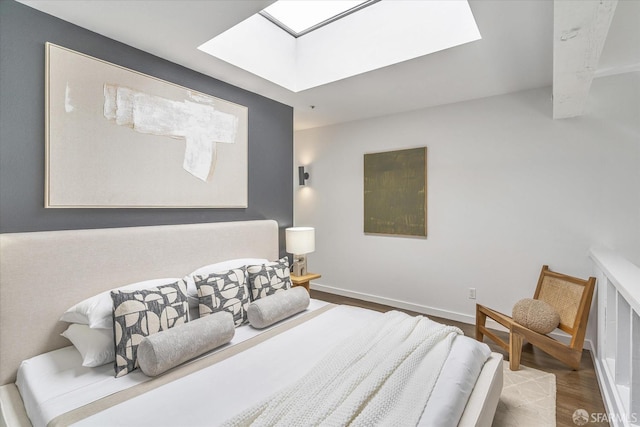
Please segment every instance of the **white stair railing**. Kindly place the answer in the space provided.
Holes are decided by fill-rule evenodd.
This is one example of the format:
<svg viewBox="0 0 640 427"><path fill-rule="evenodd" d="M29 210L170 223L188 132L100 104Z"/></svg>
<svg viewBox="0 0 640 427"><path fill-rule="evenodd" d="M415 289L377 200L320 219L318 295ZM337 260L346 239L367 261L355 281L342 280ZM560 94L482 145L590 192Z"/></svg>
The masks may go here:
<svg viewBox="0 0 640 427"><path fill-rule="evenodd" d="M591 249L590 256L594 263L597 282L597 305L598 311L597 340L594 357L596 371L608 412L607 417L612 426L640 426L640 268L614 252L603 249Z"/></svg>

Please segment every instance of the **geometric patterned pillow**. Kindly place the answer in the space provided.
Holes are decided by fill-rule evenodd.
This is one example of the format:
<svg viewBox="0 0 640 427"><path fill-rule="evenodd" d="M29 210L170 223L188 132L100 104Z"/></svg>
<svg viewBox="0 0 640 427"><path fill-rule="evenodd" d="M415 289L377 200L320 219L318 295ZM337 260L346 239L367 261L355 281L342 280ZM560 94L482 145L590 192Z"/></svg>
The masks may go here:
<svg viewBox="0 0 640 427"><path fill-rule="evenodd" d="M279 260L260 265L247 266L247 269L251 291L251 299L252 301L292 288L292 283L290 277L289 261L287 257L284 257Z"/></svg>
<svg viewBox="0 0 640 427"><path fill-rule="evenodd" d="M179 324L188 322L189 309L185 282L181 280L175 283L142 290L124 290L112 291L114 336L116 358L114 364L115 376L120 377L138 368L137 353L137 348L143 338L163 330L169 329Z"/></svg>
<svg viewBox="0 0 640 427"><path fill-rule="evenodd" d="M244 267L212 273L206 276L195 275L193 276L196 286L199 299L199 313L201 317L221 311L226 311L232 313L235 326L240 326L247 321L247 310L250 303L246 275L246 267Z"/></svg>

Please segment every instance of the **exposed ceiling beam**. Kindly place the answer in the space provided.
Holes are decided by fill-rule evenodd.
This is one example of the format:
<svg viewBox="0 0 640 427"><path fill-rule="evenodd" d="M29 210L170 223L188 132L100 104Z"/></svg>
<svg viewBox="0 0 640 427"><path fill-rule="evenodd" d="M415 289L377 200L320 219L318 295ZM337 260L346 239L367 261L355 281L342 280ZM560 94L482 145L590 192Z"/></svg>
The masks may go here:
<svg viewBox="0 0 640 427"><path fill-rule="evenodd" d="M617 4L619 0L555 0L554 5L553 85L553 118L557 119L573 117L581 115L587 99L591 85Z"/></svg>

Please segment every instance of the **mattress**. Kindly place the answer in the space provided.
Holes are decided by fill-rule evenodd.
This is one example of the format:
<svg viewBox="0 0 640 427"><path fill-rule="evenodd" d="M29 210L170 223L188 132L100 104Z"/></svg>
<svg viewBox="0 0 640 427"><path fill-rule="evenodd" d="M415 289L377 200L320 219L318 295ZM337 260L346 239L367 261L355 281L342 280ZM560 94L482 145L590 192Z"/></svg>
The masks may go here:
<svg viewBox="0 0 640 427"><path fill-rule="evenodd" d="M84 419L76 424L83 426L120 425L217 425L258 402L267 398L285 386L299 379L336 345L382 313L349 306L339 306L232 357ZM80 354L71 346L23 361L19 369L16 384L22 396L27 413L34 426L43 426L58 415L150 379L141 372L135 371L121 378L114 378L113 366L109 364L96 368L82 368ZM464 336L457 336L421 419L420 426L435 426L457 425L476 380L490 353L488 346ZM236 345L263 332L247 326L238 327L230 346ZM310 311L323 307L324 302L311 300Z"/></svg>

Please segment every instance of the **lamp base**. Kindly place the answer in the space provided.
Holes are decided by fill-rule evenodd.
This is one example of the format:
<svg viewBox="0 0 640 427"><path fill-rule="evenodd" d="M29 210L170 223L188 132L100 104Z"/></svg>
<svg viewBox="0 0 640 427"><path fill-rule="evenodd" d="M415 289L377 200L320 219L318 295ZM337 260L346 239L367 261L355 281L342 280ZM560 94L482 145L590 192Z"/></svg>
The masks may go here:
<svg viewBox="0 0 640 427"><path fill-rule="evenodd" d="M307 260L306 255L294 255L293 260L293 269L292 273L297 276L303 276L307 274L308 273L307 268Z"/></svg>

